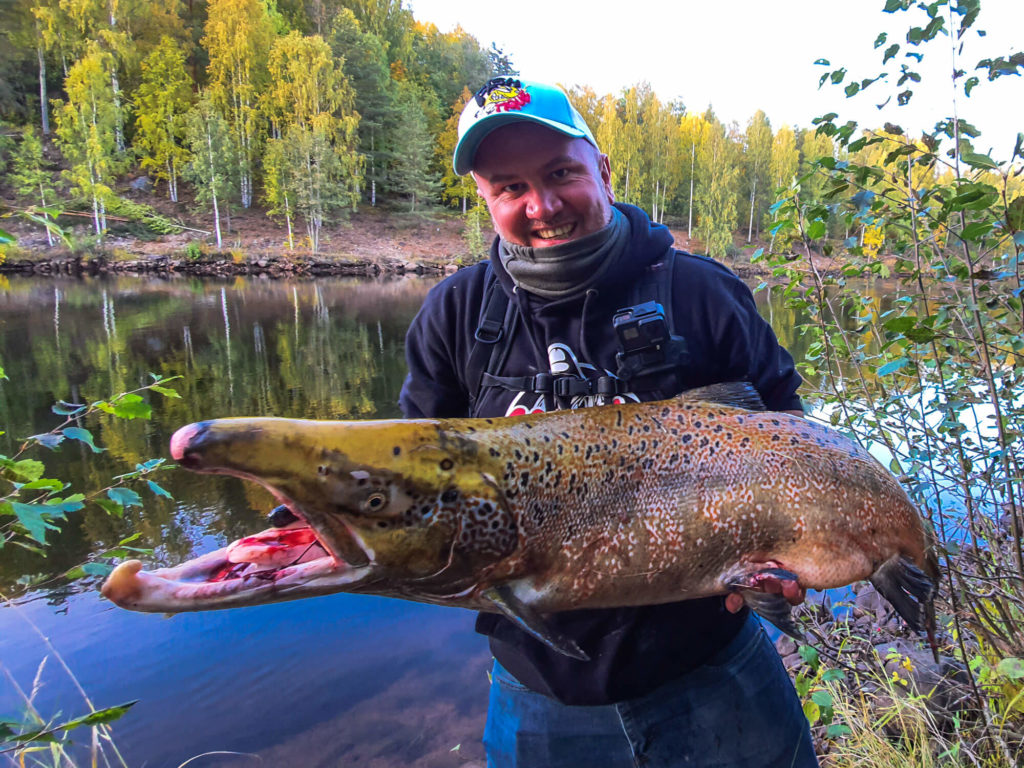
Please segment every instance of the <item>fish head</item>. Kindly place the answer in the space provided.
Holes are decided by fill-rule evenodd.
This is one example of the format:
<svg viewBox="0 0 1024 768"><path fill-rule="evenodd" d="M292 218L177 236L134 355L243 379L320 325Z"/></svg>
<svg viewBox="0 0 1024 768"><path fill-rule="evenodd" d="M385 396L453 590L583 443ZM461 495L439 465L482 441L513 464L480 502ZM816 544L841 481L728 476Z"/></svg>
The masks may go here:
<svg viewBox="0 0 1024 768"><path fill-rule="evenodd" d="M316 581L316 594L332 591L366 592L439 602L474 590L481 571L516 547L516 528L479 442L448 423L429 420L332 422L261 418L211 420L182 427L171 439L171 455L182 466L196 472L235 476L262 485L295 515L297 527L309 530L319 551L330 560L331 579ZM266 541L277 547L284 533L271 530L237 542L227 549L235 561L268 562ZM249 594L252 603L306 596L301 585L291 585L287 593ZM176 610L165 605L142 610ZM186 603L179 610L194 610Z"/></svg>

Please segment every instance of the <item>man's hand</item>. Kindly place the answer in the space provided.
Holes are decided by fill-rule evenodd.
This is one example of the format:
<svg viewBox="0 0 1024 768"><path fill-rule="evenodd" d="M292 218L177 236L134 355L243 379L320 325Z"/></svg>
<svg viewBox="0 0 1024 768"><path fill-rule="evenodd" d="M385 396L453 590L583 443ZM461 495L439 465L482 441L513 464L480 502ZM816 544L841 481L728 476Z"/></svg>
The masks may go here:
<svg viewBox="0 0 1024 768"><path fill-rule="evenodd" d="M785 580L766 575L758 581L757 590L772 594L781 594L791 605L796 606L805 601L806 591L796 580ZM725 605L730 612L735 613L742 609L745 600L740 592L731 592L726 596Z"/></svg>

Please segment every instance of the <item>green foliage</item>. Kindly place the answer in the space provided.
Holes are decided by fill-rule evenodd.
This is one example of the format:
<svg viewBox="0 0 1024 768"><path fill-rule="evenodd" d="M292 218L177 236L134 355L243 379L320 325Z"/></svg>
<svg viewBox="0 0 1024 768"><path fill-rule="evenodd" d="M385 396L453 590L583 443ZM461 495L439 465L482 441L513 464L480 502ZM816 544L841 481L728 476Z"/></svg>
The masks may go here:
<svg viewBox="0 0 1024 768"><path fill-rule="evenodd" d="M979 718L962 742L984 763L1010 766L1020 752L1024 711L1017 662L1024 654L1024 371L1024 314L1021 303L1024 269L1024 187L1020 179L1020 148L1007 160L976 149L977 129L959 120L939 120L934 130L914 141L896 124L857 135L855 123L841 123L834 112L818 119L816 138L804 136L804 170L774 206L773 234L797 238L797 253L779 249L769 258L789 305L808 319L800 331L811 341L803 372L817 384L812 394L832 424L872 445L907 482L907 489L934 525L938 552L952 559L941 580L948 589L947 629L956 640L951 652L967 665L971 675L971 704ZM900 103L909 102L918 79L912 66L929 42L956 59L958 47L941 35L949 8L891 2L888 11L916 14L906 37L915 54L899 64L901 76L893 85ZM817 254L830 252L829 229L838 225L848 232L840 271L824 272ZM866 296L858 279L892 278L891 299L879 300ZM971 27L978 3L959 3L951 10L958 37ZM891 253L877 254L858 233L882 233ZM825 77L840 86L850 73L839 67ZM976 88L958 69L957 89ZM878 85L868 77L847 95ZM895 52L879 50L885 67ZM820 140L836 141L836 154Z"/></svg>
<svg viewBox="0 0 1024 768"><path fill-rule="evenodd" d="M109 200L107 207L107 213L125 218L132 222L137 222L151 232L159 234L170 234L182 231L182 224L160 214L150 206L120 197L114 197Z"/></svg>
<svg viewBox="0 0 1024 768"><path fill-rule="evenodd" d="M73 190L85 198L92 209L95 232L101 238L106 228L106 209L114 194L111 188L115 178L127 165L124 153L118 151L116 136L119 117L111 84L111 72L114 65L112 57L98 46L93 46L89 53L79 60L71 67L65 85L67 92L67 102L56 102L56 133L62 151L70 166L65 174Z"/></svg>
<svg viewBox="0 0 1024 768"><path fill-rule="evenodd" d="M223 118L209 95L204 93L186 117L186 140L191 153L191 160L185 169L185 175L196 186L196 203L212 205L216 237L218 250L223 247L221 227L221 212L228 203L236 162L234 150L227 122Z"/></svg>
<svg viewBox="0 0 1024 768"><path fill-rule="evenodd" d="M191 78L185 70L185 54L171 37L164 35L159 45L142 63L142 80L135 94L136 125L135 148L139 154L141 167L150 172L152 176L167 181L169 198L175 203L178 199L178 181L183 165L188 161L188 153L184 145L185 127L185 116L193 99Z"/></svg>
<svg viewBox="0 0 1024 768"><path fill-rule="evenodd" d="M104 451L96 443L93 431L78 425L92 421L102 412L118 419L149 419L152 410L142 393L153 392L177 399L178 393L165 385L173 380L154 375L151 383L134 391L119 394L109 399L82 404L59 401L52 407L54 413L65 420L49 431L29 437L11 457L0 455L0 483L7 486L0 490L0 548L16 546L44 555L48 534L59 530L69 513L78 512L91 503L116 517L121 517L125 507L141 503L141 497L129 485L145 479L149 490L155 496L167 496L167 492L150 478L152 474L165 468L162 458L137 464L133 470L113 478L105 487L85 492L72 492L69 483L47 476L45 461L27 457L41 448L56 451L69 440L80 442L95 454ZM104 575L109 569L104 563L92 562L64 572L67 579ZM139 551L124 548L131 538L118 543L117 552ZM109 550L102 557L118 557Z"/></svg>

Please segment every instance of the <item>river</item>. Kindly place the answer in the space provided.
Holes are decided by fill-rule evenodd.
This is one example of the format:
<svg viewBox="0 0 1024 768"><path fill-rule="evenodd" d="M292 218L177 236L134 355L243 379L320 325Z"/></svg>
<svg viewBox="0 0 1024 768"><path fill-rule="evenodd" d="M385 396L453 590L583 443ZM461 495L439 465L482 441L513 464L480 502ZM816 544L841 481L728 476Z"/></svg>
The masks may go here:
<svg viewBox="0 0 1024 768"><path fill-rule="evenodd" d="M471 612L374 597L338 595L268 606L166 617L122 611L81 586L77 589L39 589L17 607L0 607L0 719L19 719L29 698L43 718L68 719L88 712L84 694L98 708L139 700L112 728L115 746L129 767L172 768L200 755L190 766L463 766L481 761L489 657L484 639L474 634ZM149 458L166 457L168 437L182 424L209 417L271 415L328 419L393 417L404 371L403 336L433 280L415 279L381 282L326 279L298 282L251 279L13 279L0 281L0 358L9 380L0 382L0 444L10 457L23 437L48 430L60 423L49 407L57 400L84 403L138 387L155 374L175 377L181 400L152 395L153 418L128 422L104 418L85 424L107 452L94 454L78 442L44 457L49 473L85 491ZM157 477L174 501L151 495L119 521L96 509L73 515L46 562L11 546L0 550L0 588L10 591L23 576L68 569L137 530L157 561L171 565L267 526L263 518L274 502L262 490L235 480L171 470ZM760 309L798 358L806 342L793 332L793 312L759 292ZM87 742L72 751L86 765ZM73 737L87 741L89 730L79 729Z"/></svg>

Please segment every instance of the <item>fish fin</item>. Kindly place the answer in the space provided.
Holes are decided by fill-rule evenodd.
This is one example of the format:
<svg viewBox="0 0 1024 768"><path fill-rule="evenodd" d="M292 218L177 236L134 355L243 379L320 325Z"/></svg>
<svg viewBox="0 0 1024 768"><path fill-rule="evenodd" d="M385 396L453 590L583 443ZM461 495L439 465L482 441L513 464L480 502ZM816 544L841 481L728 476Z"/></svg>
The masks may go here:
<svg viewBox="0 0 1024 768"><path fill-rule="evenodd" d="M881 595L892 604L896 611L913 630L918 632L930 630L934 622L934 609L933 604L937 587L936 582L921 570L907 557L895 555L880 566L869 580Z"/></svg>
<svg viewBox="0 0 1024 768"><path fill-rule="evenodd" d="M769 621L784 633L798 640L804 640L804 632L795 622L792 615L792 606L782 594L766 592L757 585L767 577L783 581L799 581L797 574L778 567L765 567L754 570L747 570L729 580L727 586L742 595L745 603L760 616Z"/></svg>
<svg viewBox="0 0 1024 768"><path fill-rule="evenodd" d="M741 408L753 411L765 411L766 408L759 393L749 382L738 381L710 385L688 390L679 395L678 399L686 401L703 402L708 402Z"/></svg>
<svg viewBox="0 0 1024 768"><path fill-rule="evenodd" d="M588 662L591 658L571 639L555 631L547 625L542 616L532 608L518 599L509 585L502 585L484 590L483 596L492 602L499 611L511 620L522 630L551 648L569 657Z"/></svg>

